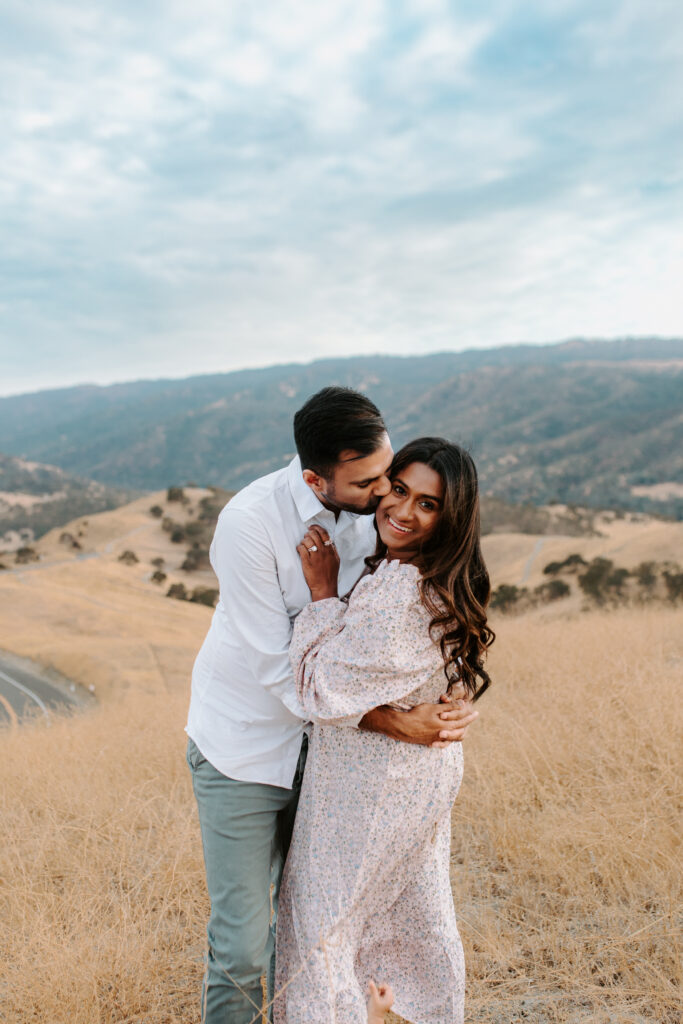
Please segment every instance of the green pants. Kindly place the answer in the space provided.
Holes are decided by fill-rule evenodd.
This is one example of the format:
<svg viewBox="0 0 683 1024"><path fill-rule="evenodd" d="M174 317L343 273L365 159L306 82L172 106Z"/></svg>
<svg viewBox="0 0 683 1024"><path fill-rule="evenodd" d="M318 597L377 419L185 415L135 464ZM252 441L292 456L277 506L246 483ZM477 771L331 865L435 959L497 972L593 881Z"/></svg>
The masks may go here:
<svg viewBox="0 0 683 1024"><path fill-rule="evenodd" d="M262 1024L262 977L266 975L268 1000L273 999L275 922L281 873L291 837L305 761L307 741L305 736L292 790L269 785L230 779L218 772L204 757L192 740L188 742L187 757L198 807L209 896L211 906L208 927L208 956L202 996L202 1024Z"/></svg>

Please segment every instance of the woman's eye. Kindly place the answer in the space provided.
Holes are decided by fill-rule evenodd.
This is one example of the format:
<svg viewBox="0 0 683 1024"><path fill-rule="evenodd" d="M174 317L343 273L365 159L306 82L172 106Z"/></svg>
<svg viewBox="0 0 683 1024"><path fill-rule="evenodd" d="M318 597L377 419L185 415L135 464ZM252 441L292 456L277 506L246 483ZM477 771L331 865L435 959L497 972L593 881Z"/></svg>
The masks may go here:
<svg viewBox="0 0 683 1024"><path fill-rule="evenodd" d="M395 484L393 490L394 488L395 493L400 494L401 494L405 493L403 488L399 485Z"/></svg>
<svg viewBox="0 0 683 1024"><path fill-rule="evenodd" d="M428 502L424 502L423 501L422 506L425 510L430 511L434 510L434 506L432 503Z"/></svg>

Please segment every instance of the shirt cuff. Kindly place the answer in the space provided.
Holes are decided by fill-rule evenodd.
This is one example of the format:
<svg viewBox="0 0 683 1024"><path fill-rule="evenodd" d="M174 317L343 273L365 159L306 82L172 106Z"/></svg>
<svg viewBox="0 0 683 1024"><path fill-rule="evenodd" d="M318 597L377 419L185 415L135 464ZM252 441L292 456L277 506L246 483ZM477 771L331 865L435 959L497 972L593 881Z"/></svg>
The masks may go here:
<svg viewBox="0 0 683 1024"><path fill-rule="evenodd" d="M281 696L282 702L289 711L296 717L300 719L304 722L310 722L310 717L298 700L293 687L290 689L288 688Z"/></svg>

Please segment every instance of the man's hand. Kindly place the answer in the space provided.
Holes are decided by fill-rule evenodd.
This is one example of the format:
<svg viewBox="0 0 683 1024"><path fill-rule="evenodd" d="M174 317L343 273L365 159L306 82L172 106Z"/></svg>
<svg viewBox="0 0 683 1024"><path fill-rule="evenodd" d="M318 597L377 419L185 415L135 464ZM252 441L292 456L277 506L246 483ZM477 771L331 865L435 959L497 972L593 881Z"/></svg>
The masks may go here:
<svg viewBox="0 0 683 1024"><path fill-rule="evenodd" d="M458 696L454 691L450 696L442 695L440 704L421 704L410 710L405 712L388 707L378 707L367 713L358 726L369 731L380 732L398 741L423 745L439 748L445 748L452 742L460 742L464 737L468 727L478 716L478 712L473 709L470 701Z"/></svg>

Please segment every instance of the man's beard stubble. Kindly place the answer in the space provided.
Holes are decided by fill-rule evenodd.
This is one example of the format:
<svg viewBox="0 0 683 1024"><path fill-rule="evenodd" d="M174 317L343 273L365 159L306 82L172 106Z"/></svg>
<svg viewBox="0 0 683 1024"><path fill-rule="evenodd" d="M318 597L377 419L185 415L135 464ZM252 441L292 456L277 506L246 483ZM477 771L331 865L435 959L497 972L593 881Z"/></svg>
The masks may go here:
<svg viewBox="0 0 683 1024"><path fill-rule="evenodd" d="M332 510L346 511L360 515L374 515L382 498L377 497L373 498L369 504L361 507L353 504L340 502L337 497L334 488L330 488L327 492L321 492L322 501Z"/></svg>

